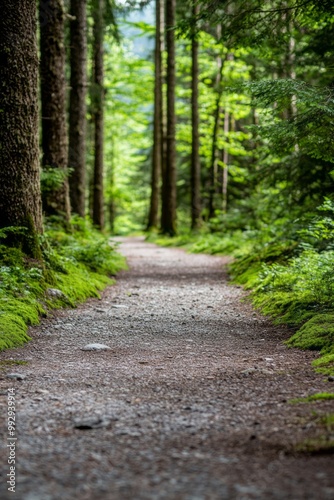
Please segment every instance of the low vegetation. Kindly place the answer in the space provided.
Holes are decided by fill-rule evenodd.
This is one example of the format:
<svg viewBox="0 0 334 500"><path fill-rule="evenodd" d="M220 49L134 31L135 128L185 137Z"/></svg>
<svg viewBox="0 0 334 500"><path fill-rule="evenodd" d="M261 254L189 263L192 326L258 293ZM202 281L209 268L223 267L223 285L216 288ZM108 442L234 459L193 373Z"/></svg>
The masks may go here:
<svg viewBox="0 0 334 500"><path fill-rule="evenodd" d="M43 251L43 261L34 260L26 257L21 250L1 245L0 256L0 350L21 345L30 339L27 332L29 325L38 324L40 317L47 314L52 309L66 306L72 307L90 297L99 297L99 292L108 285L113 283L112 276L119 270L125 267L125 259L116 252L116 245L110 243L108 238L95 230L88 221L73 219L71 232L65 232L56 221L48 222L41 243Z"/></svg>

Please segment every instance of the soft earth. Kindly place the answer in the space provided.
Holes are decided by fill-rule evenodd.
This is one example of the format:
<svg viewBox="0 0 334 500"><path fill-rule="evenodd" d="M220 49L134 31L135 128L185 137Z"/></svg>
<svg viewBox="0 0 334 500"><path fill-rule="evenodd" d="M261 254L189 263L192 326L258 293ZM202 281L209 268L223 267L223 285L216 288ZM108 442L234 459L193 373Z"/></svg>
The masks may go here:
<svg viewBox="0 0 334 500"><path fill-rule="evenodd" d="M223 266L228 259L204 255L190 255L179 249L160 248L139 238L122 239L121 251L128 258L129 270L119 274L116 286L107 288L101 300L91 300L74 310L60 310L29 332L34 339L24 347L3 352L1 360L26 360L26 365L8 366L2 363L0 375L3 444L0 499L49 500L128 500L161 500L334 499L334 455L308 452L310 445L327 439L331 431L322 424L322 417L333 410L333 401L291 404L289 399L326 391L333 392L333 384L325 376L314 373L310 363L317 354L287 348L282 342L292 334L288 329L274 326L243 301L245 294L240 288L229 285ZM15 493L8 491L7 390L15 388L17 435ZM88 344L103 344L111 349L89 348L83 350Z"/></svg>

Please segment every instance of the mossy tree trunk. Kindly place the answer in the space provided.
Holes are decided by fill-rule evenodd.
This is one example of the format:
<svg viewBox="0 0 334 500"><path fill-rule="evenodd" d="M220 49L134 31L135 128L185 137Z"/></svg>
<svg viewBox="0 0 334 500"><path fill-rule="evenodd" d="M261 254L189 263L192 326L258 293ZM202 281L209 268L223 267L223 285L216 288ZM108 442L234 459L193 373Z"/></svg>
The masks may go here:
<svg viewBox="0 0 334 500"><path fill-rule="evenodd" d="M9 226L26 228L22 233L11 232L4 242L13 245L21 246L24 252L31 257L40 259L40 253L37 234L42 232L42 220L39 163L38 130L38 62L36 32L36 4L30 0L7 0L1 4L0 29L0 186L0 228L4 228Z"/></svg>
<svg viewBox="0 0 334 500"><path fill-rule="evenodd" d="M42 148L43 152L42 163L43 169L58 170L57 182L53 182L52 188L43 193L43 208L46 216L55 215L60 216L67 226L70 218L70 210L69 187L67 175L68 155L68 146L66 120L66 98L65 65L64 24L65 17L63 0L49 0L47 12L45 8L44 1L40 0L40 36L41 58L40 64L41 80L42 126Z"/></svg>
<svg viewBox="0 0 334 500"><path fill-rule="evenodd" d="M94 0L93 5L93 18L94 22L93 29L93 75L92 98L92 115L94 127L94 149L95 153L94 160L93 193L93 222L96 227L103 230L104 224L104 200L103 183L104 161L104 112L103 112L105 92L104 87L104 60L103 56L104 22L105 0Z"/></svg>
<svg viewBox="0 0 334 500"><path fill-rule="evenodd" d="M162 233L172 235L176 233L176 157L175 132L176 128L175 103L175 35L174 30L175 26L176 0L166 0L166 38L167 60L167 140L166 165L163 173L161 229Z"/></svg>
<svg viewBox="0 0 334 500"><path fill-rule="evenodd" d="M85 213L86 164L86 105L87 77L86 70L87 38L86 0L71 0L70 41L70 65L71 69L70 86L69 127L69 146L68 165L71 170L69 179L70 183L70 194L71 204L73 212L83 217Z"/></svg>

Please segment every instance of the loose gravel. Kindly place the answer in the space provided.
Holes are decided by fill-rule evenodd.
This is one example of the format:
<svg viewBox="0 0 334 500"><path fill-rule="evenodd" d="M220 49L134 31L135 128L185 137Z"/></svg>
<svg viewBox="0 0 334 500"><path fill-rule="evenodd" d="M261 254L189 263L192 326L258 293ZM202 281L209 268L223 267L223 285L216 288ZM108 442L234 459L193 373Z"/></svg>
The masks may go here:
<svg viewBox="0 0 334 500"><path fill-rule="evenodd" d="M224 267L226 258L203 255L188 255L183 250L160 248L139 238L122 239L121 250L128 259L130 270L119 274L116 286L108 288L100 301L93 299L75 309L58 311L30 331L33 340L22 348L1 352L1 360L27 361L25 365L1 365L0 378L1 415L7 416L7 389L15 388L17 437L16 448L16 493L8 491L7 476L9 472L6 418L2 418L1 427L4 446L1 460L0 499L39 500L207 500L334 499L333 455L305 452L306 442L327 439L330 430L321 424L323 416L333 411L333 401L323 401L310 404L291 404L289 399L332 390L332 382L312 370L311 362L318 354L287 348L282 342L292 334L287 328L274 326L250 307L241 288L229 285Z"/></svg>

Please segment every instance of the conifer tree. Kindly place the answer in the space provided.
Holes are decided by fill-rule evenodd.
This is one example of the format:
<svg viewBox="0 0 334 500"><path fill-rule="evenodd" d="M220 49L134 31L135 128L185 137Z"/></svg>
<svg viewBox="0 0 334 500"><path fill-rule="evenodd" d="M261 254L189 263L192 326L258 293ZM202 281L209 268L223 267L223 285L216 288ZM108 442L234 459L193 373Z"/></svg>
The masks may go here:
<svg viewBox="0 0 334 500"><path fill-rule="evenodd" d="M1 238L3 243L20 247L29 256L33 258L41 258L37 236L42 230L42 220L39 163L38 130L38 63L36 29L36 4L28 0L6 0L2 5L0 20L0 178L0 229L9 227L18 229L7 233L7 238Z"/></svg>
<svg viewBox="0 0 334 500"><path fill-rule="evenodd" d="M176 126L175 103L175 85L176 81L175 70L175 24L176 0L166 0L166 38L167 60L167 76L166 80L167 86L167 128L166 151L166 166L164 171L162 189L162 204L161 229L164 234L174 235L176 232L176 150L175 136Z"/></svg>
<svg viewBox="0 0 334 500"><path fill-rule="evenodd" d="M68 157L68 145L66 115L66 93L64 28L65 14L63 0L49 0L47 10L44 9L44 1L40 0L40 50L41 56L40 69L42 115L42 166L49 173L53 173L51 186L43 194L43 209L47 216L55 215L63 219L66 226L69 222L70 214L69 184L67 175Z"/></svg>
<svg viewBox="0 0 334 500"><path fill-rule="evenodd" d="M70 80L69 126L69 149L68 164L71 171L69 179L70 183L70 194L71 204L73 212L83 217L85 213L86 162L86 95L87 91L86 62L87 47L86 18L86 0L71 0L70 15L70 69L71 73Z"/></svg>
<svg viewBox="0 0 334 500"><path fill-rule="evenodd" d="M164 5L164 0L156 0L156 22L155 45L155 52L154 56L155 68L154 106L153 139L152 166L150 207L148 223L148 229L154 228L158 227L160 192L160 185L163 157L163 103L162 80L162 61L163 39Z"/></svg>
<svg viewBox="0 0 334 500"><path fill-rule="evenodd" d="M105 0L93 0L93 74L92 97L92 118L94 129L94 157L92 217L94 225L100 229L104 228L104 198L103 187L104 157L104 96L105 92L104 87L104 50L103 46L105 21L104 17L105 13Z"/></svg>

